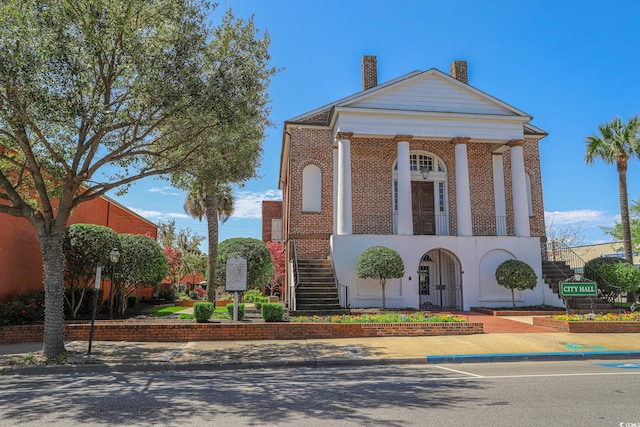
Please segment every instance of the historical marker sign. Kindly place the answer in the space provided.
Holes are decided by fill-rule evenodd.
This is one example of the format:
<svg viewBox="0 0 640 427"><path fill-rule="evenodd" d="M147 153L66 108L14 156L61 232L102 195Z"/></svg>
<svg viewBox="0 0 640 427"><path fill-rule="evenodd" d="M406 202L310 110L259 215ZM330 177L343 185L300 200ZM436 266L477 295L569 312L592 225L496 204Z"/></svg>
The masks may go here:
<svg viewBox="0 0 640 427"><path fill-rule="evenodd" d="M239 256L235 256L235 257L228 259L226 263L226 279L225 290L228 292L243 292L247 290L247 260Z"/></svg>
<svg viewBox="0 0 640 427"><path fill-rule="evenodd" d="M577 297L597 297L597 286L595 282L562 282L559 284L560 288L560 296Z"/></svg>

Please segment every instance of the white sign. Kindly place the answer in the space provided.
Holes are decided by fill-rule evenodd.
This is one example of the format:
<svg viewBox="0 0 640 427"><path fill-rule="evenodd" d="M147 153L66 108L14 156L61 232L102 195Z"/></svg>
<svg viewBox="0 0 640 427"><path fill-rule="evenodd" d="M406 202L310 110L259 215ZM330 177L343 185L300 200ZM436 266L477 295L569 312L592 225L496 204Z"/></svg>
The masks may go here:
<svg viewBox="0 0 640 427"><path fill-rule="evenodd" d="M100 286L101 278L101 267L102 266L98 265L96 271L96 275L95 282L94 286L96 290L99 290Z"/></svg>
<svg viewBox="0 0 640 427"><path fill-rule="evenodd" d="M247 290L247 260L236 255L235 257L228 259L226 265L226 279L225 290L228 292L243 292Z"/></svg>

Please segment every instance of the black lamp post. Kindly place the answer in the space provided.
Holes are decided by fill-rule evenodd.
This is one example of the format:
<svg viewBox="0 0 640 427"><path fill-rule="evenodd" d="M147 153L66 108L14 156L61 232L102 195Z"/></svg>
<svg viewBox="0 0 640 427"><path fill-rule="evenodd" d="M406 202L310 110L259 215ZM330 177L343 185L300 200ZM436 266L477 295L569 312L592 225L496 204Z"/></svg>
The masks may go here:
<svg viewBox="0 0 640 427"><path fill-rule="evenodd" d="M111 278L110 290L109 295L109 319L112 320L113 318L113 295L115 284L115 267L119 260L120 254L117 248L113 248L109 254L110 256L110 260L112 265Z"/></svg>

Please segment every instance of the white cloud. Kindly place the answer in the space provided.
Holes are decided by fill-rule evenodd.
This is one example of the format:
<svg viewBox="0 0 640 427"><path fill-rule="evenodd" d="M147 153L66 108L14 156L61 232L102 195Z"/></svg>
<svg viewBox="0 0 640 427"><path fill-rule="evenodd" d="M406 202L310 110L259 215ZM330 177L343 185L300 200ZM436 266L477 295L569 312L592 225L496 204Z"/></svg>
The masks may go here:
<svg viewBox="0 0 640 427"><path fill-rule="evenodd" d="M168 214L164 214L164 216L172 218L176 218L185 219L191 218L190 216L184 213L166 213Z"/></svg>
<svg viewBox="0 0 640 427"><path fill-rule="evenodd" d="M165 213L159 211L153 210L148 210L127 206L127 208L131 210L137 214L145 218L150 219L156 219L177 218L184 219L191 218L187 214L183 213L177 213L173 212Z"/></svg>
<svg viewBox="0 0 640 427"><path fill-rule="evenodd" d="M169 186L166 186L162 187L153 187L148 190L149 192L154 193L158 193L163 195L167 195L178 196L180 195L173 187Z"/></svg>
<svg viewBox="0 0 640 427"><path fill-rule="evenodd" d="M235 199L234 206L234 212L231 219L260 219L262 215L262 200L281 200L282 195L280 190L270 189L262 192L240 191L236 191L234 195Z"/></svg>
<svg viewBox="0 0 640 427"><path fill-rule="evenodd" d="M577 209L579 210L561 211L545 212L545 221L548 225L553 223L554 225L577 224L582 223L585 225L597 226L595 225L613 225L614 221L619 221L619 215L612 215L605 211L585 209Z"/></svg>
<svg viewBox="0 0 640 427"><path fill-rule="evenodd" d="M143 217L148 219L155 218L161 218L163 215L163 213L159 211L150 210L146 210L127 206L127 208L139 215Z"/></svg>

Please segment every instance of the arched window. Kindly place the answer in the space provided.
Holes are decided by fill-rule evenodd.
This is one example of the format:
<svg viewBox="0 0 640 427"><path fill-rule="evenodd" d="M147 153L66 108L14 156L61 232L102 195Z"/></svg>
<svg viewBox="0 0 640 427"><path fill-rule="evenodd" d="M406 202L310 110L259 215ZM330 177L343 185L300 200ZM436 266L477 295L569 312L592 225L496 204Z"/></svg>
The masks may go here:
<svg viewBox="0 0 640 427"><path fill-rule="evenodd" d="M435 234L440 235L449 235L448 204L448 180L446 167L443 161L438 157L432 153L421 151L410 151L410 165L411 181L424 182L432 182L434 202L433 203L435 219ZM398 188L397 174L398 164L396 160L393 166L392 174L393 184L393 191L394 233L397 232Z"/></svg>
<svg viewBox="0 0 640 427"><path fill-rule="evenodd" d="M321 212L321 197L322 193L321 189L322 185L322 176L320 168L316 165L310 164L303 169L302 180L302 211L307 212Z"/></svg>

